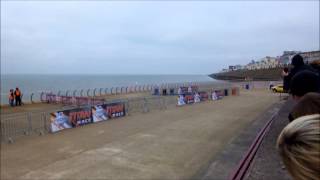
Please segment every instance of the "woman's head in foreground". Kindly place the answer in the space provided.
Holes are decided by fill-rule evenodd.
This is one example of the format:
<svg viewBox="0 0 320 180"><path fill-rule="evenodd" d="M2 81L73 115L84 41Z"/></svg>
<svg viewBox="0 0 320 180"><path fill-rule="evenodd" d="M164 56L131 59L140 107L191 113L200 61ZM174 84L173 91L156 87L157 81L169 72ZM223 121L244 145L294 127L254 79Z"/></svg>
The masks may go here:
<svg viewBox="0 0 320 180"><path fill-rule="evenodd" d="M278 138L277 142L277 146L281 157L287 169L294 179L305 180L320 180L320 114L313 115L303 116L295 120L286 126L282 131Z"/></svg>

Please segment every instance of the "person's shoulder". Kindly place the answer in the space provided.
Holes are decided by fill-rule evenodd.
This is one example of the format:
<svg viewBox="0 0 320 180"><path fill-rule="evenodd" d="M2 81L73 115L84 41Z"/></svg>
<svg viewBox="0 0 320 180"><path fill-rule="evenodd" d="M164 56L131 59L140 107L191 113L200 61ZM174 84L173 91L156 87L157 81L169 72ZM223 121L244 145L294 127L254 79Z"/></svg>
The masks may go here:
<svg viewBox="0 0 320 180"><path fill-rule="evenodd" d="M313 72L317 72L318 71L311 66L306 64L304 65L300 68L301 72L303 70L308 70Z"/></svg>

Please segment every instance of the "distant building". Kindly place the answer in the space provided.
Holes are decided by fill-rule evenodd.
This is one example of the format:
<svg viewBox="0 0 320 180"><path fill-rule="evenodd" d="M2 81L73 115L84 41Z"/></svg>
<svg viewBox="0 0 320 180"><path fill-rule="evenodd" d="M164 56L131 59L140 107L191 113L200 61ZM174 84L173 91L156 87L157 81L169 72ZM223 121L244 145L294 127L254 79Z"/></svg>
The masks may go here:
<svg viewBox="0 0 320 180"><path fill-rule="evenodd" d="M320 51L311 51L307 52L303 52L299 54L305 59L303 60L307 63L310 63L314 61L320 60Z"/></svg>
<svg viewBox="0 0 320 180"><path fill-rule="evenodd" d="M236 66L232 66L234 65L230 66L229 65L229 70L232 71L236 70Z"/></svg>
<svg viewBox="0 0 320 180"><path fill-rule="evenodd" d="M250 63L244 66L244 70L245 69L251 70L256 69L256 62L252 61Z"/></svg>
<svg viewBox="0 0 320 180"><path fill-rule="evenodd" d="M229 70L227 69L222 69L222 72L229 72Z"/></svg>
<svg viewBox="0 0 320 180"><path fill-rule="evenodd" d="M287 65L291 63L291 60L293 56L301 52L299 51L285 51L284 50L283 55L281 55L279 59L279 63L282 64Z"/></svg>
<svg viewBox="0 0 320 180"><path fill-rule="evenodd" d="M243 66L239 65L235 65L234 69L236 70L240 70L243 69Z"/></svg>
<svg viewBox="0 0 320 180"><path fill-rule="evenodd" d="M278 67L282 65L287 65L291 64L291 60L294 55L299 54L303 57L306 63L310 63L314 61L320 61L320 51L311 51L307 52L293 51L284 51L282 55L281 56L273 57L267 56L262 58L258 61L252 60L248 64L243 66L241 65L230 65L228 69L223 69L222 72L226 72L244 69L250 70L265 69L274 68Z"/></svg>
<svg viewBox="0 0 320 180"><path fill-rule="evenodd" d="M263 69L274 68L278 66L279 64L279 60L278 62L277 58L268 56L265 57L260 60L259 67L259 69Z"/></svg>

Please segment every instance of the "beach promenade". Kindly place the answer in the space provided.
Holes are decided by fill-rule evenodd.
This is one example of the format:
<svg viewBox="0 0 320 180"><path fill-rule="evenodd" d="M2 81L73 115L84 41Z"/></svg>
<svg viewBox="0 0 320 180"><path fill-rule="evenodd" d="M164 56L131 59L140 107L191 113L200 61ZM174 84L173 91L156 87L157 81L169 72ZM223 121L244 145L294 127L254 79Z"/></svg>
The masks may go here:
<svg viewBox="0 0 320 180"><path fill-rule="evenodd" d="M226 145L271 106L280 100L278 96L266 90L259 90L241 91L240 96L228 96L220 101L209 101L189 106L168 108L163 111L154 111L150 113L138 113L121 118L67 130L54 134L21 138L12 144L2 144L1 151L1 179L189 179L193 177L202 169L207 167L216 154L223 150Z"/></svg>

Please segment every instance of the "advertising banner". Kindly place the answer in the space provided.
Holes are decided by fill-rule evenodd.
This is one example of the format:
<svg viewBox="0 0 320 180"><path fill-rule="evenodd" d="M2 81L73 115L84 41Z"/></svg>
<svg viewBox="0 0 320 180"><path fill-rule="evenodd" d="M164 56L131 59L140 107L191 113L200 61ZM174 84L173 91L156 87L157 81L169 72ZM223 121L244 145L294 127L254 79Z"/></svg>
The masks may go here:
<svg viewBox="0 0 320 180"><path fill-rule="evenodd" d="M114 103L98 105L92 107L92 112L93 122L98 122L113 118L115 118L125 116L125 107L124 103L120 102L122 103Z"/></svg>
<svg viewBox="0 0 320 180"><path fill-rule="evenodd" d="M186 104L189 104L194 103L194 95L192 94L185 94L184 99Z"/></svg>
<svg viewBox="0 0 320 180"><path fill-rule="evenodd" d="M57 132L64 129L72 128L92 123L103 121L105 121L109 119L114 118L125 116L125 104L122 102L118 102L116 103L112 103L85 107L83 108L76 108L68 110L58 111L50 114L50 119L51 131L53 132Z"/></svg>
<svg viewBox="0 0 320 180"><path fill-rule="evenodd" d="M115 118L125 116L125 104L122 102L118 103L115 103L107 104L106 109L109 118Z"/></svg>
<svg viewBox="0 0 320 180"><path fill-rule="evenodd" d="M179 87L178 92L179 95L183 94L194 93L198 91L198 86L191 86L187 87Z"/></svg>
<svg viewBox="0 0 320 180"><path fill-rule="evenodd" d="M224 94L222 90L216 90L212 92L212 100L218 100L223 98Z"/></svg>
<svg viewBox="0 0 320 180"><path fill-rule="evenodd" d="M198 103L202 101L207 101L209 98L209 96L207 92L201 92L197 93L193 93L195 94L190 93L184 94L179 95L177 101L178 101L177 105L180 106L182 106L186 104Z"/></svg>
<svg viewBox="0 0 320 180"><path fill-rule="evenodd" d="M65 129L72 128L72 126L69 119L68 115L66 115L62 110L61 112L57 112L53 113L50 114L50 120L51 132L56 132Z"/></svg>
<svg viewBox="0 0 320 180"><path fill-rule="evenodd" d="M92 106L91 111L92 109L92 118L94 123L97 122L104 121L109 119L108 116L108 114L106 110L106 105L95 105L97 106Z"/></svg>
<svg viewBox="0 0 320 180"><path fill-rule="evenodd" d="M201 97L199 93L195 93L194 96L194 103L199 103L201 101Z"/></svg>
<svg viewBox="0 0 320 180"><path fill-rule="evenodd" d="M201 101L207 101L209 98L209 96L207 92L199 92Z"/></svg>
<svg viewBox="0 0 320 180"><path fill-rule="evenodd" d="M181 106L182 106L186 104L184 98L184 96L183 95L179 95L178 100L178 104L176 105Z"/></svg>
<svg viewBox="0 0 320 180"><path fill-rule="evenodd" d="M50 114L51 127L51 131L54 132L56 132L65 129L76 127L92 123L91 109L89 108L77 108L75 109L67 110L55 112Z"/></svg>

